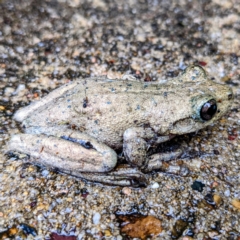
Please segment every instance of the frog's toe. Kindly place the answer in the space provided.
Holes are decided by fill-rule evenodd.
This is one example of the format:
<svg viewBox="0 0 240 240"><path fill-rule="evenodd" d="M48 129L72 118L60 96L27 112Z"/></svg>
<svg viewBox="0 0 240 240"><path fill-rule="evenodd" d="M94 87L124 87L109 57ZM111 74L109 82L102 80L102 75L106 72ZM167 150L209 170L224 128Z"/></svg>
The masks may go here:
<svg viewBox="0 0 240 240"><path fill-rule="evenodd" d="M159 170L163 168L164 168L164 162L173 160L178 158L182 154L182 150L180 149L177 150L172 152L164 153L158 153L151 155L148 159L148 163L143 170L143 171L148 172L155 170Z"/></svg>

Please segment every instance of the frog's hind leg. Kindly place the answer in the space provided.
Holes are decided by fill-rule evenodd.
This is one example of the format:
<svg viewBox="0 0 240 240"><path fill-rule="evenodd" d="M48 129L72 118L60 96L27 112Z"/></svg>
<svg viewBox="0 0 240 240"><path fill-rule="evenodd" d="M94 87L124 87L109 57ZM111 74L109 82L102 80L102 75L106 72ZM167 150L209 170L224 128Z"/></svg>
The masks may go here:
<svg viewBox="0 0 240 240"><path fill-rule="evenodd" d="M117 163L117 155L114 150L113 150L106 145L98 142L96 139L82 133L65 129L65 131L49 129L49 130L54 136L49 136L45 134L20 134L12 136L8 145L8 150L22 152L31 155L29 161L34 164L46 166L60 171L69 174L91 181L112 185L125 186L131 186L135 187L146 186L147 181L144 174L128 165L115 167Z"/></svg>
<svg viewBox="0 0 240 240"><path fill-rule="evenodd" d="M8 150L22 152L31 156L30 161L35 164L43 165L48 167L57 168L61 171L75 171L77 170L83 172L107 172L112 170L117 165L117 155L114 150L113 150L104 144L100 143L95 139L85 134L79 133L77 139L74 134L70 137L67 129L63 136L50 136L43 134L20 134L12 136L8 145Z"/></svg>
<svg viewBox="0 0 240 240"><path fill-rule="evenodd" d="M114 170L106 173L86 173L77 171L65 172L71 175L79 177L90 181L102 183L109 185L123 186L138 187L146 187L148 182L145 174L135 168L132 168L130 165L124 164L117 166Z"/></svg>

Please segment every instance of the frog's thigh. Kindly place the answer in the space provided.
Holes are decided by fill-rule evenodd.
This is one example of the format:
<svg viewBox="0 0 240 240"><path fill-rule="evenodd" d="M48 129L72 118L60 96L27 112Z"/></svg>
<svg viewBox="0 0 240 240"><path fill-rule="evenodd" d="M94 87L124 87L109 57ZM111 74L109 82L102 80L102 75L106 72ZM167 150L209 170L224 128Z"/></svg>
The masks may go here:
<svg viewBox="0 0 240 240"><path fill-rule="evenodd" d="M55 167L63 171L66 170L70 171L75 170L83 172L106 172L112 170L115 166L117 162L117 156L114 150L113 150L104 144L100 143L95 139L88 136L88 142L78 139L81 143L73 142L73 139L69 140L64 139L57 137L44 135L44 134L37 135L25 134L18 134L20 135L15 135L10 139L9 146L9 150L13 150L25 153L31 155L33 163L39 164L52 167Z"/></svg>

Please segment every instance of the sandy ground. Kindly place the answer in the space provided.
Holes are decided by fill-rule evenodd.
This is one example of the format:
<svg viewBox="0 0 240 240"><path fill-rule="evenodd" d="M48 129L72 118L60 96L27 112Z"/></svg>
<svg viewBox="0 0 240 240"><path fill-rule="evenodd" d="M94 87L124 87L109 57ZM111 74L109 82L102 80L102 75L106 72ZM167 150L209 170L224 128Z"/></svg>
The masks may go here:
<svg viewBox="0 0 240 240"><path fill-rule="evenodd" d="M111 187L88 182L42 168L27 164L23 154L17 159L15 155L10 156L0 155L0 233L10 229L34 227L38 235L32 230L25 236L20 230L14 239L49 239L51 232L68 235L74 235L79 239L129 239L122 231L116 213L134 213L153 216L161 221L163 231L153 239L240 239L240 181L239 177L240 139L239 135L240 117L239 107L240 95L239 80L240 70L239 66L240 46L240 2L236 0L188 1L165 1L151 0L147 1L121 0L107 1L95 0L83 1L79 0L29 1L9 1L1 0L0 7L0 139L3 152L10 135L19 132L18 126L12 119L13 113L22 106L39 99L55 88L69 81L90 76L106 75L116 77L126 73L131 73L143 80L166 81L178 75L187 65L195 63L202 65L217 82L228 84L234 91L235 100L229 114L213 125L196 133L181 137L168 144L185 145L185 155L182 160L190 169L188 176L184 177L162 173L148 174L149 184L147 188L133 188ZM197 180L205 185L202 192L195 190L190 186ZM0 238L5 239L1 233Z"/></svg>

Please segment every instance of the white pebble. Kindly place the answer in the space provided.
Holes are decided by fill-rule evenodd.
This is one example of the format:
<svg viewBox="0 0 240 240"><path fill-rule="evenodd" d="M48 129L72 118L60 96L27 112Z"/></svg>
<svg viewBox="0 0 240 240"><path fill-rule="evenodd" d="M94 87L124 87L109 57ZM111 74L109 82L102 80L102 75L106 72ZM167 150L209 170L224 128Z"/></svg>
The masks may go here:
<svg viewBox="0 0 240 240"><path fill-rule="evenodd" d="M73 211L72 210L71 208L66 208L65 211L65 213L69 213Z"/></svg>
<svg viewBox="0 0 240 240"><path fill-rule="evenodd" d="M49 173L49 171L47 170L43 170L41 174L43 175L41 176L47 177Z"/></svg>
<svg viewBox="0 0 240 240"><path fill-rule="evenodd" d="M225 196L228 197L230 196L230 190L228 188L224 193Z"/></svg>
<svg viewBox="0 0 240 240"><path fill-rule="evenodd" d="M155 189L159 188L159 184L156 182L155 182L151 184L151 188Z"/></svg>
<svg viewBox="0 0 240 240"><path fill-rule="evenodd" d="M149 211L150 215L155 215L155 213L153 209L152 209Z"/></svg>
<svg viewBox="0 0 240 240"><path fill-rule="evenodd" d="M25 87L26 89L25 84L19 84L17 88L14 93L15 94L16 94L21 91L25 89Z"/></svg>
<svg viewBox="0 0 240 240"><path fill-rule="evenodd" d="M14 92L14 88L10 87L6 87L4 91L4 94L5 96L9 96Z"/></svg>
<svg viewBox="0 0 240 240"><path fill-rule="evenodd" d="M16 46L16 51L19 53L24 53L24 50L22 46L18 46L17 48Z"/></svg>
<svg viewBox="0 0 240 240"><path fill-rule="evenodd" d="M93 224L97 225L98 223L99 225L101 217L100 213L96 212L93 216Z"/></svg>

